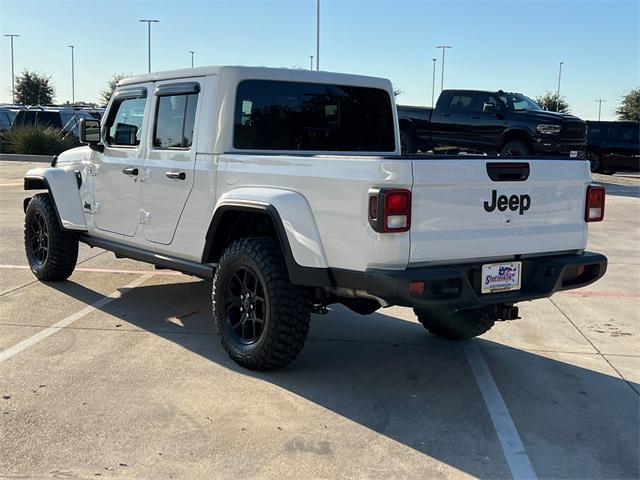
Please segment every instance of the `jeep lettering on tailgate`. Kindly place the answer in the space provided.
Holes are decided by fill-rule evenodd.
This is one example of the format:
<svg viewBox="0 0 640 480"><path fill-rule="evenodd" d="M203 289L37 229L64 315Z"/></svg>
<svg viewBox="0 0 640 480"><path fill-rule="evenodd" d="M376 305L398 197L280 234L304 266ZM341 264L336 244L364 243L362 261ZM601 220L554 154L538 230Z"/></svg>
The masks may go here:
<svg viewBox="0 0 640 480"><path fill-rule="evenodd" d="M484 205L485 211L490 212L494 211L496 208L502 212L508 209L512 211L518 211L519 215L521 215L530 208L531 202L530 196L526 194L518 196L519 195L513 195L509 197L505 195L497 196L497 190L492 190L491 198L490 202L485 200Z"/></svg>

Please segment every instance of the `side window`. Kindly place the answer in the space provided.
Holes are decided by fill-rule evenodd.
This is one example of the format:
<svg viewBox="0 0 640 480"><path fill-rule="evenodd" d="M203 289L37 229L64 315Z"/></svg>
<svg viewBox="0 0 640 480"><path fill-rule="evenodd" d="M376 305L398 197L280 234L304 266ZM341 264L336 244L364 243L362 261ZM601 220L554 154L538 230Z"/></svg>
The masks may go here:
<svg viewBox="0 0 640 480"><path fill-rule="evenodd" d="M72 112L60 112L60 115L63 127L63 130L67 131L71 131L75 129L78 122L78 117L76 113Z"/></svg>
<svg viewBox="0 0 640 480"><path fill-rule="evenodd" d="M626 142L630 142L634 140L634 138L635 128L631 125L625 125L624 128L621 128L620 137L621 135L622 140Z"/></svg>
<svg viewBox="0 0 640 480"><path fill-rule="evenodd" d="M116 99L112 105L106 124L107 134L106 140L109 145L118 146L136 146L140 144L146 98L142 97L126 98Z"/></svg>
<svg viewBox="0 0 640 480"><path fill-rule="evenodd" d="M481 93L476 95L473 110L477 112L484 112L484 104L493 104L496 108L500 108L500 102L496 96L486 93Z"/></svg>
<svg viewBox="0 0 640 480"><path fill-rule="evenodd" d="M463 113L472 111L473 98L473 94L453 94L447 108L452 112L459 112Z"/></svg>
<svg viewBox="0 0 640 480"><path fill-rule="evenodd" d="M621 132L620 127L616 126L610 126L607 132L607 136L608 140L613 141L617 141L621 140Z"/></svg>
<svg viewBox="0 0 640 480"><path fill-rule="evenodd" d="M33 113L36 114L35 118L35 122L41 125L48 126L59 129L62 129L63 127L62 121L59 112L51 111L38 111Z"/></svg>
<svg viewBox="0 0 640 480"><path fill-rule="evenodd" d="M154 139L153 142L154 147L159 149L176 148L188 148L192 145L197 101L197 94L180 94L178 95L170 95L158 97L156 113Z"/></svg>

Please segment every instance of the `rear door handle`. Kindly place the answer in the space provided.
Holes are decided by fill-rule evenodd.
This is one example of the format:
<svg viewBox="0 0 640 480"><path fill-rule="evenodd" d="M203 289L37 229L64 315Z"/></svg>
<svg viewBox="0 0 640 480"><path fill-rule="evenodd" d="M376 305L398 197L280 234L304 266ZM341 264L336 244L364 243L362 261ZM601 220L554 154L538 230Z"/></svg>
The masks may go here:
<svg viewBox="0 0 640 480"><path fill-rule="evenodd" d="M171 179L185 180L186 178L186 172L169 171L165 173L166 177L170 178Z"/></svg>
<svg viewBox="0 0 640 480"><path fill-rule="evenodd" d="M137 176L138 174L138 168L134 167L127 167L122 170L122 173L128 175L133 176Z"/></svg>

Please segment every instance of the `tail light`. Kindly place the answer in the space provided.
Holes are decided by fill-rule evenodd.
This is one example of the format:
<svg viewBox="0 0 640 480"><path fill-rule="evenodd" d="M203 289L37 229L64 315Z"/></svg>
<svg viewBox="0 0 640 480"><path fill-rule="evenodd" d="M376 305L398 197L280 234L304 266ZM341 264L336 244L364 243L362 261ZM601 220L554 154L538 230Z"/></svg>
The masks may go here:
<svg viewBox="0 0 640 480"><path fill-rule="evenodd" d="M368 215L369 223L376 232L384 233L401 232L409 231L411 222L411 191L404 189L376 189L369 190Z"/></svg>
<svg viewBox="0 0 640 480"><path fill-rule="evenodd" d="M602 221L604 217L605 201L605 188L600 186L588 186L586 194L585 217L585 222L595 222Z"/></svg>

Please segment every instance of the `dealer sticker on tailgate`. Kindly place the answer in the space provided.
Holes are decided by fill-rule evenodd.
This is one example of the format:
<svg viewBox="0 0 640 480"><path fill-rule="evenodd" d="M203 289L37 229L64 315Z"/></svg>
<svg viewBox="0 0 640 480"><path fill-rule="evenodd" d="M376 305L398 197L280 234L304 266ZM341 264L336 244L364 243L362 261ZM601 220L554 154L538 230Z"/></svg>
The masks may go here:
<svg viewBox="0 0 640 480"><path fill-rule="evenodd" d="M521 289L521 262L514 262L510 263L505 263L487 264L482 266L481 293L492 293L516 290Z"/></svg>

